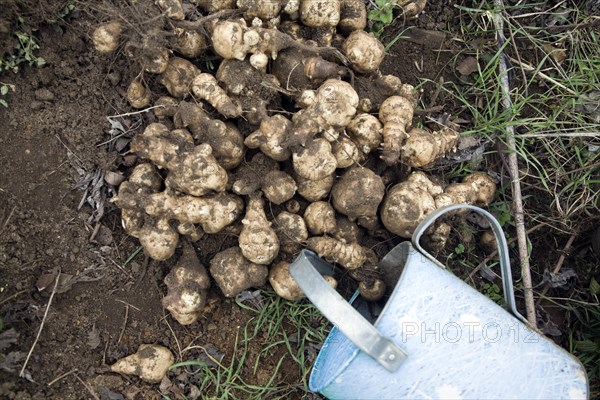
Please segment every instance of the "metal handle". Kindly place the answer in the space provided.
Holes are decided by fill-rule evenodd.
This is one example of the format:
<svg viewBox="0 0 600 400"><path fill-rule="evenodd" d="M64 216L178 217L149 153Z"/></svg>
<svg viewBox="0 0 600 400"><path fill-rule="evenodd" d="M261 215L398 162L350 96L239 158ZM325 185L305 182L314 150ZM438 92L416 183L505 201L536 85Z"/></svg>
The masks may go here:
<svg viewBox="0 0 600 400"><path fill-rule="evenodd" d="M306 296L320 311L332 323L352 342L360 349L370 356L381 365L391 372L396 371L407 357L406 353L391 340L384 336L327 283L318 271L329 265L312 252L307 250L303 250L289 268L290 273L298 285L302 289Z"/></svg>
<svg viewBox="0 0 600 400"><path fill-rule="evenodd" d="M459 209L467 209L476 212L482 216L489 222L497 243L504 297L510 310L515 317L528 324L527 320L518 312L516 305L507 243L501 226L492 214L478 207L464 204L452 205L440 208L429 214L416 228L412 237L412 243L416 249L430 260L443 268L446 268L441 263L430 254L422 248L419 242L421 237L428 227L432 225L436 219L448 212Z"/></svg>

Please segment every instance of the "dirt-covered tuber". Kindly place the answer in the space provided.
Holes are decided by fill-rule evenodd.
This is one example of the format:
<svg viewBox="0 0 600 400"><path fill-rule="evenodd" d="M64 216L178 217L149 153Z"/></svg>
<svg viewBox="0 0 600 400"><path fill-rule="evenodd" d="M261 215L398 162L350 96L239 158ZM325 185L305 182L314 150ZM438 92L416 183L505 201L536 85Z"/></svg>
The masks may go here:
<svg viewBox="0 0 600 400"><path fill-rule="evenodd" d="M368 33L362 30L354 30L344 42L341 49L348 59L352 67L356 72L363 73L369 73L377 71L384 58L385 53L383 44L371 33Z"/></svg>
<svg viewBox="0 0 600 400"><path fill-rule="evenodd" d="M137 352L119 360L111 366L111 371L118 373L129 375L134 375L149 383L159 383L166 375L169 369L174 362L174 357L170 350L163 346L156 345L142 344L138 348Z"/></svg>
<svg viewBox="0 0 600 400"><path fill-rule="evenodd" d="M274 160L279 161L284 161L290 158L291 153L286 144L292 123L287 118L280 114L261 120L260 128L251 134L245 139L244 144L250 149L259 148L265 154Z"/></svg>
<svg viewBox="0 0 600 400"><path fill-rule="evenodd" d="M401 96L391 96L382 103L379 109L379 119L383 125L383 129L382 133L383 139L383 149L381 157L386 164L390 165L394 165L398 163L401 155L401 149L404 142L407 137L407 132L412 123L414 108L414 103L411 99Z"/></svg>
<svg viewBox="0 0 600 400"><path fill-rule="evenodd" d="M200 262L192 246L187 243L183 248L183 252L177 263L165 278L164 281L168 291L166 296L161 300L163 305L180 324L187 325L194 323L197 319L206 302L207 289L210 287L210 279L205 268Z"/></svg>
<svg viewBox="0 0 600 400"><path fill-rule="evenodd" d="M119 39L122 32L122 26L121 22L117 21L113 21L106 24L104 24L96 28L92 36L93 43L96 50L102 53L110 53L114 52L117 48L119 44Z"/></svg>
<svg viewBox="0 0 600 400"><path fill-rule="evenodd" d="M273 225L279 241L281 251L288 254L296 255L301 250L301 246L308 238L308 230L304 219L300 215L288 212L289 211L281 211L273 221Z"/></svg>
<svg viewBox="0 0 600 400"><path fill-rule="evenodd" d="M180 129L171 131L164 125L158 123L154 123L147 126L142 135L136 135L131 144L131 149L142 157L151 160L157 165L169 170L165 184L170 188L195 196L201 196L213 192L220 192L225 190L228 178L226 170L220 166L212 153L212 148L206 143L194 146L193 139L187 130Z"/></svg>
<svg viewBox="0 0 600 400"><path fill-rule="evenodd" d="M441 130L432 133L424 129L414 128L408 133L408 137L404 143L401 150L401 159L402 163L412 167L424 167L431 164L438 159L454 149L460 136L457 132L449 128L445 128Z"/></svg>
<svg viewBox="0 0 600 400"><path fill-rule="evenodd" d="M297 284L289 272L290 263L283 261L274 265L269 272L269 282L277 294L283 298L291 301L295 301L305 297L304 293ZM325 275L324 278L334 289L337 287L337 281L332 275Z"/></svg>
<svg viewBox="0 0 600 400"><path fill-rule="evenodd" d="M336 210L354 220L361 217L376 218L379 205L383 198L385 192L385 188L381 177L369 169L364 167L356 167L347 171L334 185L332 189L332 203Z"/></svg>
<svg viewBox="0 0 600 400"><path fill-rule="evenodd" d="M265 286L269 269L265 266L251 262L244 257L239 247L232 247L216 254L212 259L210 263L210 273L223 293L227 297L234 297L243 291L253 287Z"/></svg>
<svg viewBox="0 0 600 400"><path fill-rule="evenodd" d="M264 205L262 200L259 195L251 195L246 208L246 215L242 221L243 227L239 237L239 246L244 256L253 263L264 265L270 264L275 258L279 251L279 242L275 230L271 227L271 223L267 219L264 210Z"/></svg>
<svg viewBox="0 0 600 400"><path fill-rule="evenodd" d="M128 87L127 92L127 99L131 106L138 109L144 108L150 105L152 95L150 89L139 79L134 79Z"/></svg>
<svg viewBox="0 0 600 400"><path fill-rule="evenodd" d="M205 100L215 108L219 113L227 118L234 118L240 116L242 111L240 106L232 101L227 94L225 90L220 87L216 79L212 74L206 73L202 73L194 77L191 83L191 88L194 95L200 99Z"/></svg>
<svg viewBox="0 0 600 400"><path fill-rule="evenodd" d="M350 84L344 81L333 79L328 79L318 89L315 94L314 103L305 109L295 114L292 120L294 123L290 137L290 144L298 144L305 145L308 140L320 132L327 132L331 137L336 137L335 132L339 131L348 125L356 113L356 107L358 106L359 98L356 92Z"/></svg>
<svg viewBox="0 0 600 400"><path fill-rule="evenodd" d="M321 180L334 173L337 167L337 161L332 152L332 146L326 139L319 138L311 141L305 147L301 147L292 153L292 159L294 170L301 177L315 181Z"/></svg>
<svg viewBox="0 0 600 400"><path fill-rule="evenodd" d="M321 201L316 201L308 205L304 213L304 219L309 230L314 235L320 235L332 233L336 228L336 224L335 211L329 202Z"/></svg>
<svg viewBox="0 0 600 400"><path fill-rule="evenodd" d="M178 57L171 57L168 62L165 71L160 75L159 82L164 85L171 96L181 99L185 97L189 94L191 83L196 76L200 74L200 70L188 60Z"/></svg>
<svg viewBox="0 0 600 400"><path fill-rule="evenodd" d="M360 268L368 259L367 249L356 243L345 243L334 238L325 236L320 237L312 237L307 240L307 247L330 262L338 263L345 268L350 270Z"/></svg>
<svg viewBox="0 0 600 400"><path fill-rule="evenodd" d="M381 219L387 230L404 238L410 238L415 228L425 217L428 214L436 209L435 196L441 194L443 190L441 186L434 183L422 172L414 172L404 181L392 187L388 192L383 202L382 206Z"/></svg>

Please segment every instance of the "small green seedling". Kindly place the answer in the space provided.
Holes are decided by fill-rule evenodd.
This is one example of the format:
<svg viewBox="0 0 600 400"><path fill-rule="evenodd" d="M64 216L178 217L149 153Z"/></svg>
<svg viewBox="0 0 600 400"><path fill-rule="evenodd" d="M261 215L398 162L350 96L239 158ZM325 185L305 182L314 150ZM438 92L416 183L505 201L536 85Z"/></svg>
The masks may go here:
<svg viewBox="0 0 600 400"><path fill-rule="evenodd" d="M373 10L369 11L368 16L368 20L372 22L372 32L375 36L379 38L383 32L384 28L392 23L394 18L393 16L393 12L395 5L393 1L387 0L375 0L374 2L376 6Z"/></svg>

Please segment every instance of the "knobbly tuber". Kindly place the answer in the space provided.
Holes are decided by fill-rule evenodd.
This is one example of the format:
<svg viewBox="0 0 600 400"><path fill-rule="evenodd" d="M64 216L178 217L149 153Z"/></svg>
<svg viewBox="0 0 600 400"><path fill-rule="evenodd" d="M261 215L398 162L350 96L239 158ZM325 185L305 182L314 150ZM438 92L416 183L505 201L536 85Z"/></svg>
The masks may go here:
<svg viewBox="0 0 600 400"><path fill-rule="evenodd" d="M359 151L358 147L351 139L344 135L340 135L340 136L332 145L332 151L334 156L336 160L337 168L347 168L362 161L364 158L363 153Z"/></svg>
<svg viewBox="0 0 600 400"><path fill-rule="evenodd" d="M288 254L294 255L300 252L302 243L308 239L308 230L304 219L299 215L285 211L281 211L273 221L273 225L279 241L281 251Z"/></svg>
<svg viewBox="0 0 600 400"><path fill-rule="evenodd" d="M332 233L336 228L335 212L330 203L323 201L316 201L308 205L304 213L304 219L309 230L314 235L320 235Z"/></svg>
<svg viewBox="0 0 600 400"><path fill-rule="evenodd" d="M285 172L276 170L268 173L264 178L261 187L262 191L265 196L271 203L279 205L291 199L295 195L297 187L296 183L292 177Z"/></svg>
<svg viewBox="0 0 600 400"><path fill-rule="evenodd" d="M127 99L131 106L139 109L147 107L150 105L152 95L151 92L140 79L134 79L130 84L127 91Z"/></svg>
<svg viewBox="0 0 600 400"><path fill-rule="evenodd" d="M368 257L366 249L357 243L345 243L331 237L322 236L320 237L312 237L307 240L307 247L311 250L315 252L320 256L331 262L337 263L349 270L360 268L364 264Z"/></svg>
<svg viewBox="0 0 600 400"><path fill-rule="evenodd" d="M156 117L160 118L169 117L173 117L177 111L178 106L179 102L178 100L172 97L168 96L162 96L155 101L154 106L158 106L152 110Z"/></svg>
<svg viewBox="0 0 600 400"><path fill-rule="evenodd" d="M376 174L368 168L360 167L356 167L347 171L334 185L332 189L332 201L333 205L337 211L347 216L352 220L362 217L376 217L378 208L383 198L385 192L385 188L381 177Z"/></svg>
<svg viewBox="0 0 600 400"><path fill-rule="evenodd" d="M359 99L357 94L350 84L341 80L329 79L324 82L316 92L315 103L300 112L296 113L292 119L294 123L290 137L289 144L298 144L305 145L307 141L319 132L333 132L341 130L349 124L355 114Z"/></svg>
<svg viewBox="0 0 600 400"><path fill-rule="evenodd" d="M289 272L290 263L283 261L274 265L269 272L269 282L277 294L286 300L295 301L305 297L304 293L297 284ZM323 278L335 289L337 286L337 282L333 276L329 275L325 275Z"/></svg>
<svg viewBox="0 0 600 400"><path fill-rule="evenodd" d="M473 173L463 178L462 183L454 183L449 185L445 188L443 193L436 197L436 207L440 208L447 205L458 204L473 204L483 206L488 205L492 200L497 187L495 183L486 173Z"/></svg>
<svg viewBox="0 0 600 400"><path fill-rule="evenodd" d="M210 287L210 280L207 272L205 268L200 262L192 246L187 243L183 248L183 252L178 262L164 279L168 291L166 296L161 300L163 305L180 324L187 325L194 323L197 319L206 302L207 289Z"/></svg>
<svg viewBox="0 0 600 400"><path fill-rule="evenodd" d="M431 164L439 158L454 149L460 136L457 132L451 129L447 128L432 133L426 130L418 128L412 128L408 134L408 137L402 146L401 153L401 159L402 163L412 167L424 167Z"/></svg>
<svg viewBox="0 0 600 400"><path fill-rule="evenodd" d="M336 217L336 225L335 229L332 233L333 237L338 240L345 243L350 243L354 242L358 243L362 240L363 234L360 227L353 221L352 221L346 217Z"/></svg>
<svg viewBox="0 0 600 400"><path fill-rule="evenodd" d="M301 177L315 181L321 180L332 174L337 169L337 161L332 152L332 146L326 139L319 138L313 140L304 147L302 147L292 153L292 159L294 170Z"/></svg>
<svg viewBox="0 0 600 400"><path fill-rule="evenodd" d="M350 63L352 68L357 72L362 73L368 73L377 71L385 55L384 46L372 33L368 33L362 30L354 30L344 42L342 46L342 51Z"/></svg>
<svg viewBox="0 0 600 400"><path fill-rule="evenodd" d="M244 150L243 137L235 125L230 123L226 123L220 120L211 118L199 105L189 102L183 101L179 103L173 119L177 128L186 128L190 130L196 140L210 145L215 158L222 167L227 170L233 169L239 165L243 159L244 155Z"/></svg>
<svg viewBox="0 0 600 400"><path fill-rule="evenodd" d="M329 193L332 187L335 178L333 173L326 176L322 179L316 180L306 179L297 174L293 176L297 184L297 193L307 200L310 201L317 201L326 197Z"/></svg>
<svg viewBox="0 0 600 400"><path fill-rule="evenodd" d="M161 192L147 196L142 202L144 209L149 215L178 221L182 223L200 224L203 230L207 233L217 233L235 221L241 216L243 209L243 201L238 197L229 193L221 193L214 195L198 197L183 195L175 195L165 192Z"/></svg>
<svg viewBox="0 0 600 400"><path fill-rule="evenodd" d="M271 172L279 171L277 162L268 157L264 154L259 152L253 156L250 162L244 163L232 174L232 182L231 189L234 193L242 195L249 195L257 191L265 188L274 195L277 190L279 193L278 197L281 199L289 196L292 197L295 190L295 184L293 185L289 178L281 174L277 174L273 176L285 181L285 185L278 189L270 187L271 183L267 178Z"/></svg>
<svg viewBox="0 0 600 400"><path fill-rule="evenodd" d="M258 148L265 154L274 160L279 161L284 161L290 158L292 152L284 145L287 141L289 132L292 124L288 119L279 114L262 120L259 129L251 134L245 139L244 144L251 149Z"/></svg>
<svg viewBox="0 0 600 400"><path fill-rule="evenodd" d="M196 31L187 30L182 28L175 28L176 42L176 50L184 56L190 58L195 59L204 54L208 46L205 38L203 35Z"/></svg>
<svg viewBox="0 0 600 400"><path fill-rule="evenodd" d="M159 81L162 85L164 85L171 96L181 99L185 97L189 94L191 82L196 76L200 74L200 70L193 64L189 61L179 57L172 57L167 64L167 68L161 75Z"/></svg>
<svg viewBox="0 0 600 400"><path fill-rule="evenodd" d="M117 48L119 44L119 39L122 32L122 26L121 22L117 21L112 21L112 22L102 25L95 29L92 36L93 43L96 50L102 53L110 53L114 52Z"/></svg>
<svg viewBox="0 0 600 400"><path fill-rule="evenodd" d="M138 347L137 352L124 358L119 360L111 366L111 371L128 375L134 375L139 377L143 380L150 383L159 383L166 375L169 369L174 362L174 357L170 350L163 346L155 345L143 344Z"/></svg>
<svg viewBox="0 0 600 400"><path fill-rule="evenodd" d="M240 116L242 111L240 106L234 103L227 94L218 84L217 80L212 74L206 73L202 73L194 77L191 83L191 87L193 94L197 97L206 101L214 107L219 113L227 118L234 118Z"/></svg>
<svg viewBox="0 0 600 400"><path fill-rule="evenodd" d="M388 192L382 204L381 210L381 219L386 229L391 232L405 238L410 238L415 228L425 217L428 214L436 209L435 197L443 192L442 187L431 182L427 176L420 172L414 172L406 180L392 187Z"/></svg>
<svg viewBox="0 0 600 400"><path fill-rule="evenodd" d="M400 8L404 17L410 19L415 17L424 10L425 6L426 6L427 0L395 0L396 5Z"/></svg>
<svg viewBox="0 0 600 400"><path fill-rule="evenodd" d="M185 16L181 0L157 0L156 3L166 16L174 20L184 20Z"/></svg>
<svg viewBox="0 0 600 400"><path fill-rule="evenodd" d="M358 30L364 30L367 25L367 12L365 2L362 0L340 0L340 20L337 26L340 31L347 33Z"/></svg>
<svg viewBox="0 0 600 400"><path fill-rule="evenodd" d="M112 201L121 209L123 227L130 235L139 239L147 254L152 258L158 260L166 260L174 254L178 243L179 235L170 225L168 219L164 217L153 217L146 214L143 209L144 199L159 190L162 180L153 164L145 163L135 167L128 181L123 182L120 186L118 195Z"/></svg>
<svg viewBox="0 0 600 400"><path fill-rule="evenodd" d="M216 73L216 78L219 82L227 91L233 101L243 105L243 109L244 116L251 125L259 125L263 119L268 118L268 108L275 108L280 104L281 98L279 91L279 82L274 76L256 68L252 62L231 59L222 61Z"/></svg>
<svg viewBox="0 0 600 400"><path fill-rule="evenodd" d="M265 286L269 269L265 266L251 262L244 257L239 247L232 247L216 254L212 259L210 263L210 273L223 293L227 297L234 297L245 290L254 287Z"/></svg>
<svg viewBox="0 0 600 400"><path fill-rule="evenodd" d="M402 145L407 137L407 132L412 122L414 107L412 100L401 96L392 96L383 102L379 109L379 119L383 125L382 135L383 137L383 149L381 157L384 162L389 165L394 165L398 163L400 158Z"/></svg>
<svg viewBox="0 0 600 400"><path fill-rule="evenodd" d="M264 210L263 202L259 195L251 195L246 208L246 214L242 222L244 226L239 237L239 246L244 256L250 261L257 264L266 265L270 264L278 254L279 250L279 242L276 233L267 219Z"/></svg>
<svg viewBox="0 0 600 400"><path fill-rule="evenodd" d="M258 18L262 20L270 20L278 16L281 10L281 6L282 0L271 0L267 1L253 0L237 0L237 7L244 10L244 18L248 20L252 20L254 18Z"/></svg>
<svg viewBox="0 0 600 400"><path fill-rule="evenodd" d="M382 132L383 126L377 118L369 114L360 114L354 117L346 129L347 132L353 141L357 144L359 149L365 154L368 154L372 151L380 147L382 142Z"/></svg>
<svg viewBox="0 0 600 400"><path fill-rule="evenodd" d="M144 131L142 135L137 135L131 143L131 149L142 157L151 160L161 167L167 168L169 172L165 184L169 187L194 196L201 196L213 192L220 192L226 189L227 181L227 172L218 163L212 153L212 148L206 142L195 147L189 132L181 129L172 131L162 124L155 123L149 125Z"/></svg>

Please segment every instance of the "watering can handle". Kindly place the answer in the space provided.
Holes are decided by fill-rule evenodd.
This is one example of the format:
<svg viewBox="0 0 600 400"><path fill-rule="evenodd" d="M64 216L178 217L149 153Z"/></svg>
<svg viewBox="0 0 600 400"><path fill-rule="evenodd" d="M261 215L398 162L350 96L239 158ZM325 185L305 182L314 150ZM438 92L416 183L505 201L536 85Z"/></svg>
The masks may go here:
<svg viewBox="0 0 600 400"><path fill-rule="evenodd" d="M302 250L294 262L290 265L289 270L293 278L309 300L314 304L329 321L333 322L342 333L359 348L388 370L392 372L396 371L407 357L406 353L391 340L384 336L325 281L322 274L328 274L327 269L331 270L331 266L309 250Z"/></svg>
<svg viewBox="0 0 600 400"><path fill-rule="evenodd" d="M518 312L516 305L507 243L502 229L499 223L492 214L478 207L470 205L461 204L457 205L452 205L440 208L429 214L415 229L412 238L412 243L416 249L430 260L441 267L446 268L441 263L430 254L422 248L419 242L421 237L428 227L432 225L436 219L444 214L454 210L463 209L467 209L475 212L484 217L489 223L495 237L497 245L502 279L503 291L508 307L515 317L528 324L527 320Z"/></svg>

